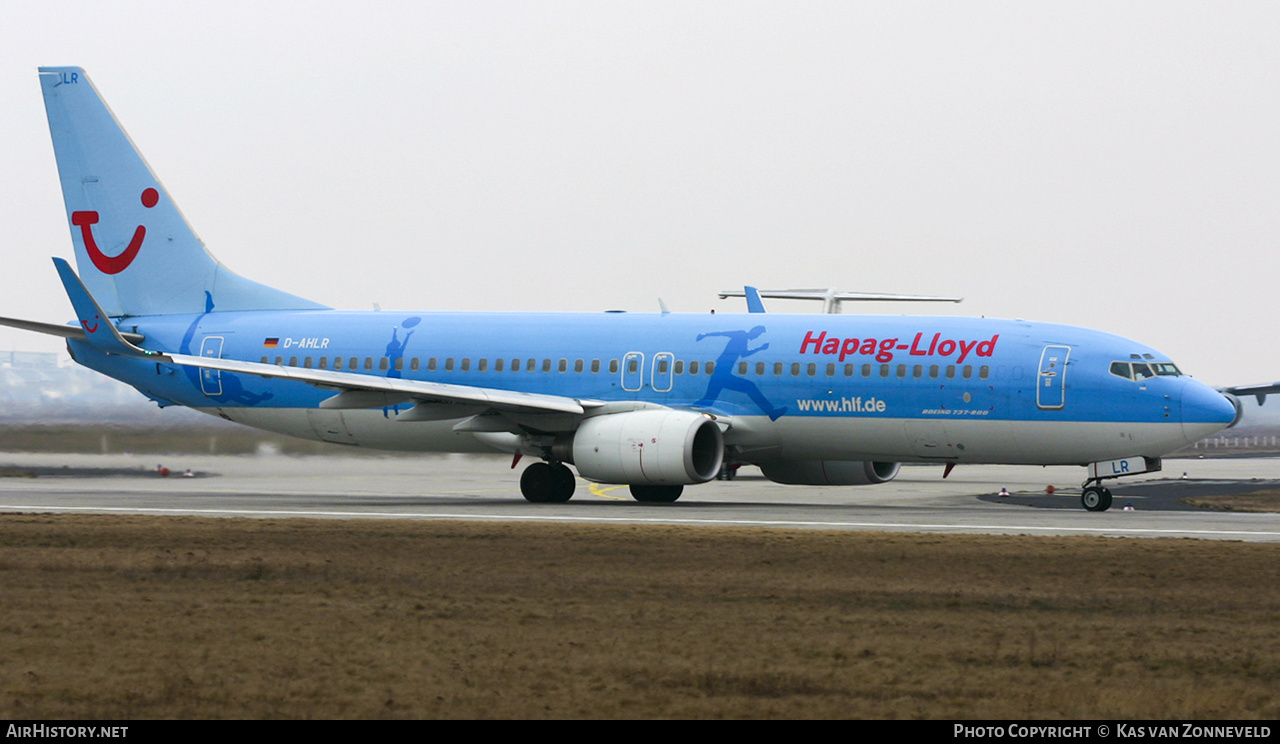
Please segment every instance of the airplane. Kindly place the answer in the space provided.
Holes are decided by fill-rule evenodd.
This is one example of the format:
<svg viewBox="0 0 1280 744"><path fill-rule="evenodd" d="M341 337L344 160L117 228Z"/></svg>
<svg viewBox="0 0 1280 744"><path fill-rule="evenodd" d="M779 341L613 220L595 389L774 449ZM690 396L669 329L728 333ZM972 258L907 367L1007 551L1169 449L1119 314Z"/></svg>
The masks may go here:
<svg viewBox="0 0 1280 744"><path fill-rule="evenodd" d="M578 479L628 486L637 502L674 503L688 486L711 481L726 465L755 464L772 482L803 485L871 485L893 480L904 462L944 464L944 476L963 464L1083 465L1082 506L1104 512L1113 501L1106 480L1160 470L1162 456L1233 424L1240 408L1233 397L1187 376L1165 355L1146 345L1108 333L1065 325L971 317L764 313L759 294L747 287L752 313L731 314L630 313L485 313L342 311L244 278L219 263L206 249L81 68L42 66L39 72L77 266L59 257L53 261L79 321L68 325L4 318L2 324L63 337L75 362L131 385L160 406L181 405L248 426L343 445L408 451L493 452L536 458L520 475L521 494L532 503L564 503L573 496ZM1279 384L1240 389L1256 395L1280 391Z"/></svg>

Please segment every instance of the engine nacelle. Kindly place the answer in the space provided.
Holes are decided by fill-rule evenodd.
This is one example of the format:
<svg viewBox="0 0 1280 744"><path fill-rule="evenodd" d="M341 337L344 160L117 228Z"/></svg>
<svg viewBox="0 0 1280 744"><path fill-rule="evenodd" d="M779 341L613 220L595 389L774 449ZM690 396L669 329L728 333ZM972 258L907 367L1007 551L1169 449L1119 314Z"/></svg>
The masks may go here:
<svg viewBox="0 0 1280 744"><path fill-rule="evenodd" d="M849 461L792 460L758 463L765 477L774 482L792 485L865 485L883 483L893 479L899 472L900 464L895 462Z"/></svg>
<svg viewBox="0 0 1280 744"><path fill-rule="evenodd" d="M574 435L572 445L573 463L583 477L599 482L630 484L680 485L707 482L716 476L722 465L724 450L723 435L713 420L703 414L665 409L648 409L592 417L583 421Z"/></svg>
<svg viewBox="0 0 1280 744"><path fill-rule="evenodd" d="M1226 428L1230 429L1236 426L1242 419L1244 411L1242 402L1237 396L1229 393L1223 393L1224 397L1232 404L1235 409L1235 416L1230 424ZM1259 395L1259 405L1262 405L1262 397Z"/></svg>

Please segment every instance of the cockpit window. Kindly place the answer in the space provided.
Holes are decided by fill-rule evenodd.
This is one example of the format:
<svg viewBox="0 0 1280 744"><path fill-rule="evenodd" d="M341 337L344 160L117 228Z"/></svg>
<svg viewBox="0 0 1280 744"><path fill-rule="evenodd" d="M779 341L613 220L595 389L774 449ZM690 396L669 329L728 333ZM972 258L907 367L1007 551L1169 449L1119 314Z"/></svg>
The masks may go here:
<svg viewBox="0 0 1280 744"><path fill-rule="evenodd" d="M1110 368L1111 374L1127 379L1140 381L1156 376L1180 376L1181 372L1174 364L1166 362L1140 362L1116 361L1111 363Z"/></svg>

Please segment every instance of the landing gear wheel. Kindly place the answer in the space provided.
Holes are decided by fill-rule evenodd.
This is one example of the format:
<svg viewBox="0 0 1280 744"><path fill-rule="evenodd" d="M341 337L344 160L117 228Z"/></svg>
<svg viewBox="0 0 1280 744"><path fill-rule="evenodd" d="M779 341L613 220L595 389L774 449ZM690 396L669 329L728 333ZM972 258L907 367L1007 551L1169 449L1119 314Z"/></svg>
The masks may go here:
<svg viewBox="0 0 1280 744"><path fill-rule="evenodd" d="M521 493L527 501L534 503L565 503L572 498L576 485L576 480L568 467L560 463L537 462L529 466L523 473L520 481Z"/></svg>
<svg viewBox="0 0 1280 744"><path fill-rule="evenodd" d="M1085 509L1091 511L1100 512L1108 510L1112 504L1112 495L1109 490L1098 486L1091 486L1084 489L1082 493L1081 502Z"/></svg>
<svg viewBox="0 0 1280 744"><path fill-rule="evenodd" d="M630 492L635 500L644 503L671 503L677 501L683 490L683 485L666 486L658 485L642 485L634 484L629 486Z"/></svg>

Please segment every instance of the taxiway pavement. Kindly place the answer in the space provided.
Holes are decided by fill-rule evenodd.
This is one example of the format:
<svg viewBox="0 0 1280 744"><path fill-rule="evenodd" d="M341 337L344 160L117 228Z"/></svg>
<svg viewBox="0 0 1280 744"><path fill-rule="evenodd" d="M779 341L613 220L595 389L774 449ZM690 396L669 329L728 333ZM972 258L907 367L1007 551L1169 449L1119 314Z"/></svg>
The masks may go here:
<svg viewBox="0 0 1280 744"><path fill-rule="evenodd" d="M172 473L168 478L155 474L156 458L131 455L0 454L0 512L101 513L259 517L434 519L672 524L962 533L1179 537L1280 542L1280 514L1225 513L1186 508L1179 500L1188 494L1280 488L1280 458L1166 460L1164 472L1108 485L1116 492L1115 505L1106 513L1088 513L1079 506L1079 489L1085 470L1075 467L959 466L943 481L941 466L905 466L897 479L885 485L860 487L798 487L773 484L748 467L733 481L690 486L676 504L642 504L632 500L626 488L582 482L572 502L560 505L528 504L519 495L519 468L511 470L508 458L449 455L414 457L294 457L275 455L248 457L174 456L162 462ZM1012 497L996 497L1006 487ZM181 477L188 467L196 477ZM1045 494L1051 484L1059 493Z"/></svg>

